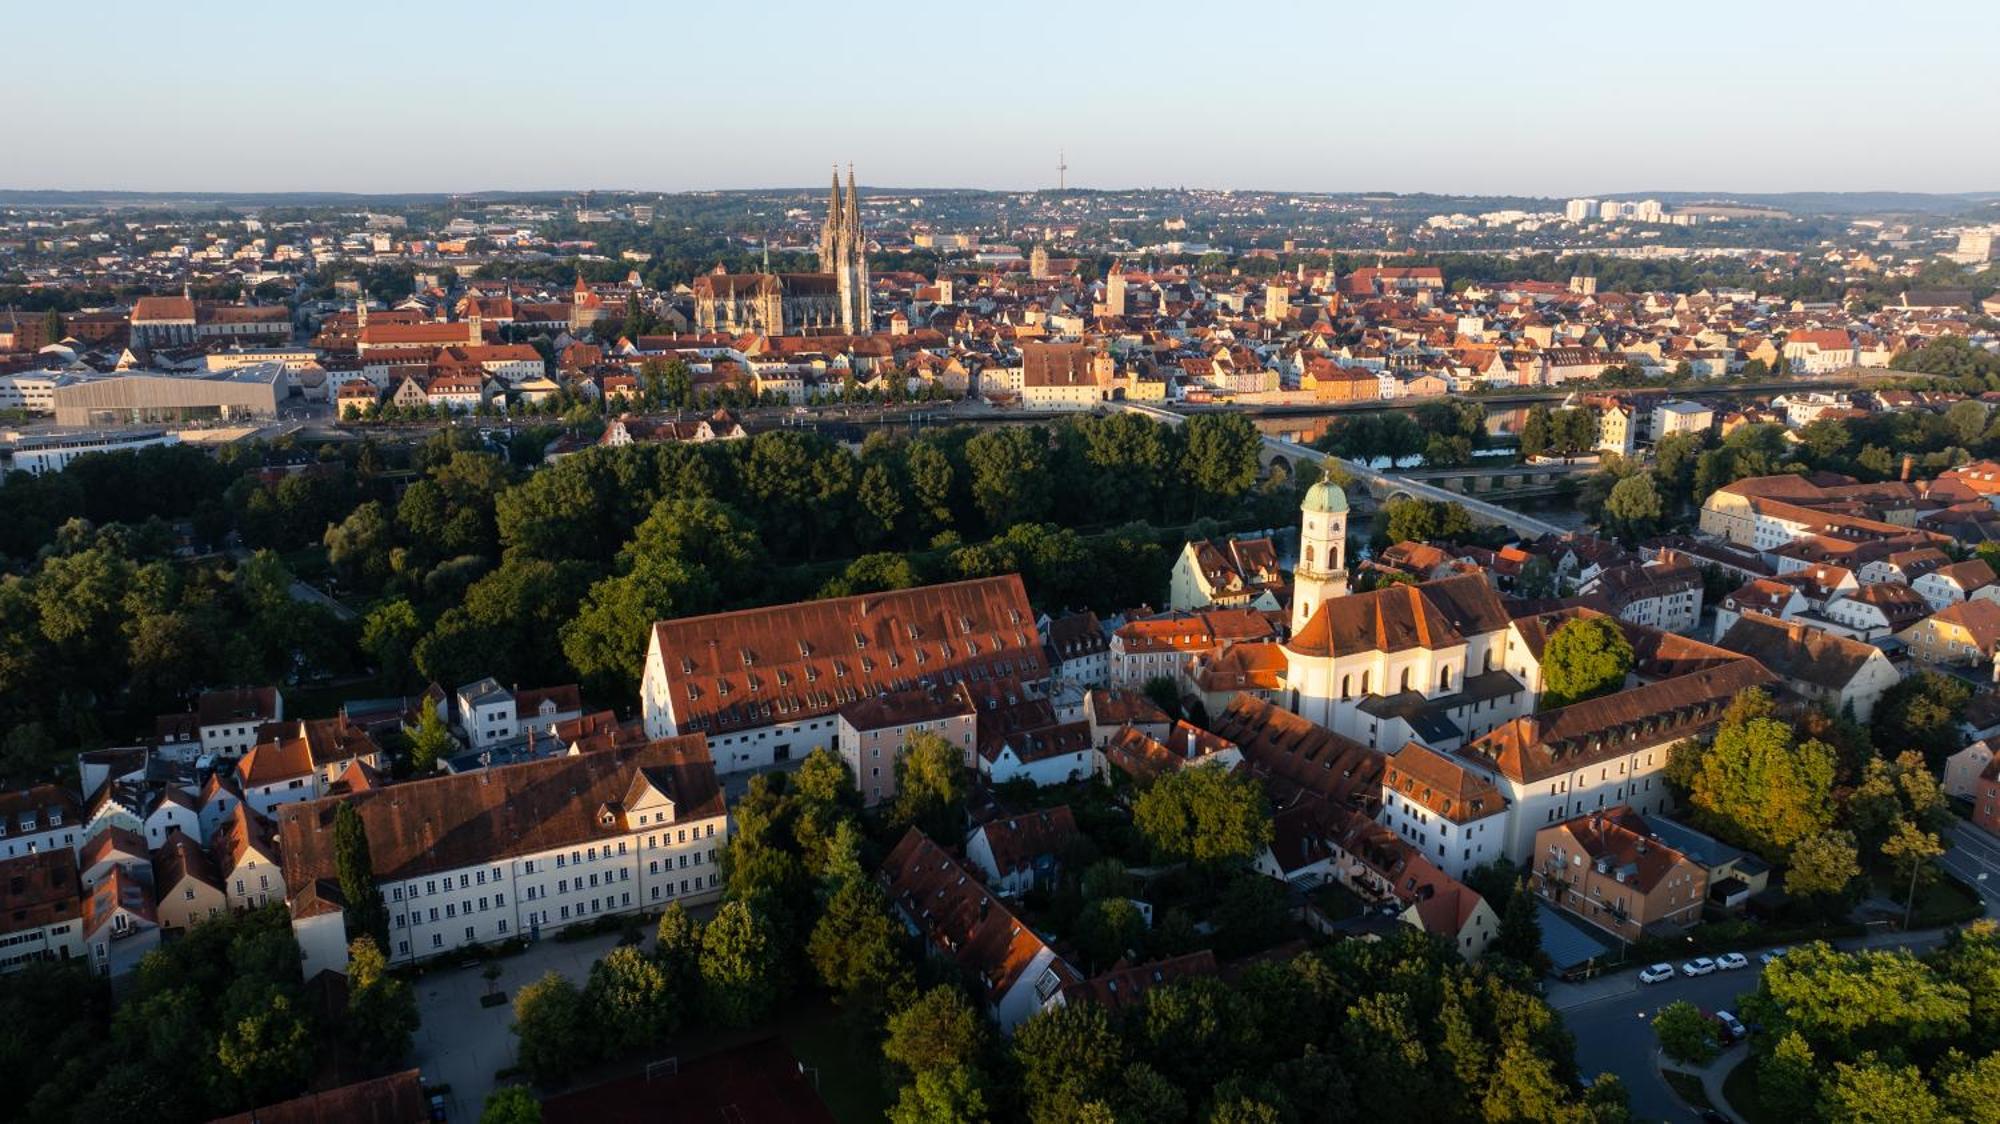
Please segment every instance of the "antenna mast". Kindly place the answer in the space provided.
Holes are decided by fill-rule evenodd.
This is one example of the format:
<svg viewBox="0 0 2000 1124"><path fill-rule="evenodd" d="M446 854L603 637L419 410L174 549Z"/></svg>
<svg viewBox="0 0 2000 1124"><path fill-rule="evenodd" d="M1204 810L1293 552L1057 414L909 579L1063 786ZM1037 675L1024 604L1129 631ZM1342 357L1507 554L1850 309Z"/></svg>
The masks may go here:
<svg viewBox="0 0 2000 1124"><path fill-rule="evenodd" d="M1059 191L1066 191L1066 173L1067 169L1066 158L1066 152L1059 148L1059 162L1058 166L1059 178Z"/></svg>

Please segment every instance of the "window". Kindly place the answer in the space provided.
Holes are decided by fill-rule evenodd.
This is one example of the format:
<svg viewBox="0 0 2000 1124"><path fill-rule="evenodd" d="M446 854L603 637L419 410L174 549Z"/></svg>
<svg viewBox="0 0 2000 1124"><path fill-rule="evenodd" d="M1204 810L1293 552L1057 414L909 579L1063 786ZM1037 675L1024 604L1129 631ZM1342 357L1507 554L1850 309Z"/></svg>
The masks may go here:
<svg viewBox="0 0 2000 1124"><path fill-rule="evenodd" d="M441 948L443 943L443 939L441 934L432 934L432 946L434 949Z"/></svg>

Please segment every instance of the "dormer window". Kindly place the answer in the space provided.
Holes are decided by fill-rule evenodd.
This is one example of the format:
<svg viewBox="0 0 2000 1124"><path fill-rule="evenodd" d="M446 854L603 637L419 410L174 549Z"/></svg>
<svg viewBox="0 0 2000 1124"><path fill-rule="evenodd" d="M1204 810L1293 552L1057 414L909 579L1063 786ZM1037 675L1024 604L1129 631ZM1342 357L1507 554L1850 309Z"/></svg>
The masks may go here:
<svg viewBox="0 0 2000 1124"><path fill-rule="evenodd" d="M744 667L753 667L755 662L754 654L748 649L741 650L741 658Z"/></svg>
<svg viewBox="0 0 2000 1124"><path fill-rule="evenodd" d="M864 651L867 647L867 641L865 636L857 631L854 637L856 651Z"/></svg>

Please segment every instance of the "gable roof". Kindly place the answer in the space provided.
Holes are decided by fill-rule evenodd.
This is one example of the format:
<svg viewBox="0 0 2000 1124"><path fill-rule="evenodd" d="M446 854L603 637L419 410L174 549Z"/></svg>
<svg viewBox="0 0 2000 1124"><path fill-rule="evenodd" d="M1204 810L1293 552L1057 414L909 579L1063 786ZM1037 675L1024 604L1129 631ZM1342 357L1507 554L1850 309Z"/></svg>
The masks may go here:
<svg viewBox="0 0 2000 1124"><path fill-rule="evenodd" d="M920 930L927 944L976 974L985 988L982 998L991 1003L1008 994L1043 952L1051 953L1050 966L1062 983L1076 983L1079 977L1032 928L1019 919L970 872L918 828L910 828L880 867L880 876L891 902Z"/></svg>
<svg viewBox="0 0 2000 1124"><path fill-rule="evenodd" d="M1031 867L1035 858L1058 854L1078 836L1078 828L1073 814L1066 804L989 821L975 830L974 835L983 834L991 851L996 869L1003 875Z"/></svg>
<svg viewBox="0 0 2000 1124"><path fill-rule="evenodd" d="M1787 622L1756 612L1745 612L1717 642L1720 646L1752 658L1778 676L1836 692L1845 688L1871 659L1883 656L1875 646L1796 622Z"/></svg>
<svg viewBox="0 0 2000 1124"><path fill-rule="evenodd" d="M1534 715L1513 719L1458 751L1462 757L1488 765L1515 783L1532 783L1639 749L1693 736L1718 724L1731 698L1748 689L1772 685L1776 678L1753 659L1735 660Z"/></svg>
<svg viewBox="0 0 2000 1124"><path fill-rule="evenodd" d="M724 815L723 796L703 737L686 736L427 779L284 806L278 810L278 834L288 892L298 891L317 878L335 876L332 822L340 804L350 804L362 818L378 878L398 879L486 863L627 833L622 804L636 773L645 769L649 779L664 778L674 802L677 822ZM608 804L616 821L604 826L598 815Z"/></svg>
<svg viewBox="0 0 2000 1124"><path fill-rule="evenodd" d="M1242 767L1260 780L1276 805L1284 808L1312 795L1349 808L1371 808L1379 794L1383 754L1252 695L1239 693L1210 725L1215 734L1235 744L1243 755Z"/></svg>
<svg viewBox="0 0 2000 1124"><path fill-rule="evenodd" d="M931 683L1012 678L1030 681L1046 678L1049 671L1020 576L1010 575L657 622L652 635L668 685L668 701L680 729L716 733L823 717L861 699Z"/></svg>

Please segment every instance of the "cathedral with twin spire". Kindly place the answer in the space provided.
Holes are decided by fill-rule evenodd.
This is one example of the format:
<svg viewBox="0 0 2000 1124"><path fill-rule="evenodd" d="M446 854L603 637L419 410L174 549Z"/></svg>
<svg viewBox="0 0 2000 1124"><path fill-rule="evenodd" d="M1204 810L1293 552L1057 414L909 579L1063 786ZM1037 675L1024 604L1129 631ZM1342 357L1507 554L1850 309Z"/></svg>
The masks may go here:
<svg viewBox="0 0 2000 1124"><path fill-rule="evenodd" d="M729 274L722 266L694 280L695 319L698 330L738 333L867 335L872 327L866 236L862 229L853 169L850 164L844 200L836 167L819 245L820 272Z"/></svg>

